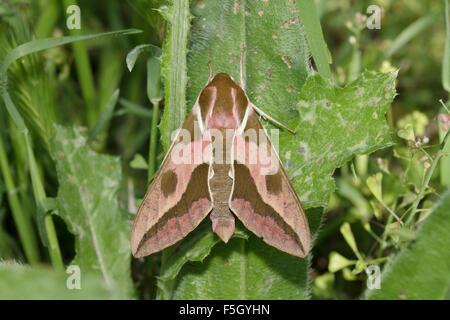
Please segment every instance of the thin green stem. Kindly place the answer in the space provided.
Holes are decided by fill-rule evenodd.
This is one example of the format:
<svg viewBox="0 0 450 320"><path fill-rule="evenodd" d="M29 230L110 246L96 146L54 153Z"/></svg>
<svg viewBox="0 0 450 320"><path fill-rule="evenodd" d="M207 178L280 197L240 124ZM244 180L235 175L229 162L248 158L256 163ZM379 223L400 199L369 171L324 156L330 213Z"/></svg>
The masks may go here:
<svg viewBox="0 0 450 320"><path fill-rule="evenodd" d="M9 164L3 144L3 139L0 137L0 165L7 192L7 196L13 216L26 257L30 264L36 264L39 260L39 251L37 243L37 238L30 219L26 215L22 208L10 169Z"/></svg>
<svg viewBox="0 0 450 320"><path fill-rule="evenodd" d="M93 74L90 63L87 48L85 42L78 41L72 43L72 44L77 72L83 98L86 104L87 110L87 118L89 127L95 125L99 109L96 102L96 98L94 80ZM64 11L71 5L77 5L77 0L63 0ZM76 29L69 30L70 35L76 36L81 34L80 30Z"/></svg>
<svg viewBox="0 0 450 320"><path fill-rule="evenodd" d="M319 17L316 6L313 0L296 0L296 5L304 27L311 52L318 69L318 71L324 78L331 78L331 71L330 67L331 59L327 46L324 39Z"/></svg>
<svg viewBox="0 0 450 320"><path fill-rule="evenodd" d="M156 167L156 149L158 140L157 139L158 129L157 127L159 119L159 106L160 102L159 101L153 104L153 112L151 125L150 138L149 154L148 177L148 183L150 183L155 173Z"/></svg>
<svg viewBox="0 0 450 320"><path fill-rule="evenodd" d="M419 204L423 197L425 190L427 187L430 181L432 175L439 162L440 158L443 156L444 152L444 147L449 139L450 129L446 134L441 144L441 146L436 155L429 169L427 170L424 181L413 203L411 212L406 222L407 226L411 224L414 218Z"/></svg>
<svg viewBox="0 0 450 320"><path fill-rule="evenodd" d="M51 262L55 269L64 270L64 266L60 250L56 232L51 214L47 212L44 219L46 231L48 239L48 248Z"/></svg>
<svg viewBox="0 0 450 320"><path fill-rule="evenodd" d="M191 16L189 10L189 0L179 0L177 1L172 1L172 5L171 24L168 30L168 34L164 43L162 58L162 69L164 70L165 106L161 124L164 130L161 130L161 138L165 153L168 151L171 141L171 134L180 127L185 119L186 109L186 86L188 81L187 70L187 61L186 59L188 52L187 44L188 40Z"/></svg>
<svg viewBox="0 0 450 320"><path fill-rule="evenodd" d="M51 32L55 25L58 19L59 15L61 11L57 0L53 0L42 3L42 7L39 9L42 13L38 21L36 29L36 36L38 39L47 37L51 35Z"/></svg>
<svg viewBox="0 0 450 320"><path fill-rule="evenodd" d="M39 206L46 197L45 188L44 190L42 179L39 173L36 161L31 145L30 138L28 132L24 132L24 137L27 150L29 167L30 167L30 172L33 190L34 198L35 196L36 205ZM62 258L56 233L51 215L48 212L45 217L45 226L48 237L48 241L49 243L48 248L51 261L52 264L55 269L63 270L64 268Z"/></svg>

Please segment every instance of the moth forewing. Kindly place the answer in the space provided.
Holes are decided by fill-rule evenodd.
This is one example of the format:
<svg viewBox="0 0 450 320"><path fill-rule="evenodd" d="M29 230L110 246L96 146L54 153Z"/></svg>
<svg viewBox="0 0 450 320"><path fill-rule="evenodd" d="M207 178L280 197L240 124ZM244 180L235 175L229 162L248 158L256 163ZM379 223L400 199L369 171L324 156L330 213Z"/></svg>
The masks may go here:
<svg viewBox="0 0 450 320"><path fill-rule="evenodd" d="M208 180L209 159L203 156L201 161L176 161L172 158L174 146L192 150L202 150L202 156L209 143L204 140L204 135L194 135L196 130L201 131L196 120L196 110L194 107L181 128L191 133L191 141L185 145L180 140L180 133L177 134L168 151L138 210L133 226L131 236L131 247L134 257L141 257L161 250L175 243L183 238L190 232L205 218L212 208L211 197L207 186Z"/></svg>

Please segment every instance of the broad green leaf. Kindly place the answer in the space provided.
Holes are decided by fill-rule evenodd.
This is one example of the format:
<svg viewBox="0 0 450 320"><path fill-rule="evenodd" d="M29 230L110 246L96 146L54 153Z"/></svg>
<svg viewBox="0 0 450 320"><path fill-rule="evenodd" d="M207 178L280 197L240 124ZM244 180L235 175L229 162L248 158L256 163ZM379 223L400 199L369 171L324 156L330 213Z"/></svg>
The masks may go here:
<svg viewBox="0 0 450 320"><path fill-rule="evenodd" d="M68 289L67 284L67 280L70 275L53 269L42 267L31 267L14 263L4 262L0 261L0 299L48 300L85 299L118 299L117 292L108 289L100 276L96 274L81 271L80 278L80 289Z"/></svg>
<svg viewBox="0 0 450 320"><path fill-rule="evenodd" d="M239 79L239 61L242 46L246 46L243 64L243 71L246 92L253 103L269 115L286 124L287 120L296 116L295 106L301 88L309 72L308 51L305 35L295 4L287 2L280 3L273 1L255 1L249 2L227 0L223 1L194 1L192 7L192 12L195 16L191 34L190 51L188 58L189 76L190 80L187 94L189 107L192 107L198 95L209 77L208 61L211 62L214 73L224 72L230 74L237 82Z"/></svg>
<svg viewBox="0 0 450 320"><path fill-rule="evenodd" d="M221 239L215 234L211 232L211 223L208 219L201 224L196 230L196 232L192 233L183 241L173 246L170 250L169 257L165 263L168 267L162 269L161 273L158 277L158 286L160 290L158 297L160 299L168 299L172 298L173 285L174 285L176 276L177 276L183 266L189 261L203 261L210 253L212 249L216 244L221 242ZM235 232L232 237L237 238L248 239L249 235L249 231L244 228L242 224L237 223Z"/></svg>
<svg viewBox="0 0 450 320"><path fill-rule="evenodd" d="M258 2L227 1L192 1L191 11L194 15L188 60L189 80L187 94L188 106L191 107L209 76L208 61L211 61L214 73L226 72L239 80L239 59L242 46L246 46L244 65L244 75L247 91L252 101L279 121L287 121L295 112L295 105L298 94L309 72L307 46L302 26L294 4L290 3ZM304 272L286 275L292 285L296 282L303 288L307 287L306 266L299 259L273 249L273 255L280 260L280 265L284 262L288 264L293 260ZM178 127L169 128L162 119L161 129L162 135L168 137L173 129ZM296 289L287 293L286 296L305 298L307 294ZM226 251L232 255L235 247L229 244L216 251ZM167 92L167 78L165 82L166 105L174 92ZM239 288L238 277L233 276L231 288ZM285 282L276 280L283 275L273 274L271 280L282 285ZM321 213L315 213L313 219L318 227L320 221ZM175 28L171 7L166 13ZM223 278L214 271L211 276L222 282ZM184 67L182 63L177 68L178 75L183 72ZM163 74L168 73L163 54ZM235 299L235 293L231 290L226 296ZM173 296L177 298L183 297L178 291ZM263 266L267 261L261 260L259 266ZM257 248L264 248L266 244L259 244ZM250 243L257 243L261 241L255 239ZM175 108L183 108L182 104ZM248 268L254 268L249 263ZM167 113L167 107L164 116L165 118ZM279 294L285 292L281 289ZM270 19L265 18L270 15Z"/></svg>
<svg viewBox="0 0 450 320"><path fill-rule="evenodd" d="M445 112L442 107L442 113L438 115L439 139L440 143L443 143L448 130L450 130L450 114L446 113ZM440 178L442 186L450 186L450 157L446 156L448 157L443 157L440 161ZM448 140L442 147L443 152L446 154L450 154L450 140Z"/></svg>
<svg viewBox="0 0 450 320"><path fill-rule="evenodd" d="M182 266L188 261L203 261L209 254L213 246L221 241L219 237L210 231L211 226L209 221L205 221L199 227L199 232L190 234L188 241L176 246L174 253L169 262L170 268L165 269L163 273L157 277L161 280L174 280ZM239 222L232 237L244 239L248 239L249 235L249 231L244 228Z"/></svg>
<svg viewBox="0 0 450 320"><path fill-rule="evenodd" d="M189 263L182 269L180 279L174 291L174 299L307 299L309 282L305 279L308 272L308 264L302 259L283 253L276 249L268 246L252 235L248 240L232 238L227 244L222 242L214 248L214 253L202 262Z"/></svg>
<svg viewBox="0 0 450 320"><path fill-rule="evenodd" d="M445 299L450 287L450 252L449 248L450 238L450 189L442 197L441 201L427 217L419 228L416 239L385 267L382 274L381 287L379 290L368 290L366 293L369 299Z"/></svg>
<svg viewBox="0 0 450 320"><path fill-rule="evenodd" d="M302 259L285 253L267 245L260 239L247 231L250 235L249 240L233 238L226 244L220 241L206 258L201 262L188 263L181 270L177 278L177 283L173 291L172 298L179 299L307 299L310 294L308 276L309 259ZM320 224L323 210L319 209L312 209L307 212L312 234L315 235Z"/></svg>
<svg viewBox="0 0 450 320"><path fill-rule="evenodd" d="M355 155L368 153L392 145L389 128L385 120L385 114L395 95L395 80L397 73L381 73L365 71L360 77L343 88L335 87L331 82L317 75L310 77L302 89L297 107L299 115L292 120L296 134L292 135L284 132L280 134L280 155L288 174L293 180L294 185L305 207L326 206L330 195L335 187L332 175L335 169L341 166Z"/></svg>
<svg viewBox="0 0 450 320"><path fill-rule="evenodd" d="M344 88L338 88L317 74L305 79L312 73L308 61L308 47L295 3L255 2L229 1L197 1L192 3L193 22L188 63L190 80L187 95L190 108L209 76L207 62L211 61L214 73L226 72L239 80L239 60L241 46L246 46L243 68L246 91L251 101L267 113L295 130L295 135L284 131L279 134L280 157L305 207L326 206L329 197L334 188L333 171L357 154L366 153L391 145L388 127L383 116L395 94L395 72L386 74L367 72ZM310 296L307 276L308 260L291 256L266 245L261 239L251 236L248 241L232 239L228 244L217 245L203 262L188 263L181 271L172 296L176 298L267 298L282 298L301 299ZM322 218L322 210L307 210L313 240ZM266 290L266 281L275 283L273 290ZM270 253L270 258L253 252ZM271 124L264 122L267 128L275 128ZM272 19L264 18L269 11ZM288 265L295 273L285 270ZM259 274L257 280L252 274ZM189 285L194 281L196 286Z"/></svg>
<svg viewBox="0 0 450 320"><path fill-rule="evenodd" d="M163 96L163 92L161 86L160 63L160 59L154 56L152 56L147 59L147 96L150 101L154 107L162 100Z"/></svg>
<svg viewBox="0 0 450 320"><path fill-rule="evenodd" d="M60 206L59 215L66 221L68 228L75 236L75 243L76 255L71 264L80 266L82 272L95 272L100 273L108 287L118 291L120 297L125 298L132 296L132 285L130 273L130 257L131 253L129 241L130 225L120 212L117 196L117 193L121 179L121 166L118 158L105 155L95 154L87 145L86 140L78 128L66 128L54 125L55 134L51 142L51 155L55 162L59 185L58 198Z"/></svg>

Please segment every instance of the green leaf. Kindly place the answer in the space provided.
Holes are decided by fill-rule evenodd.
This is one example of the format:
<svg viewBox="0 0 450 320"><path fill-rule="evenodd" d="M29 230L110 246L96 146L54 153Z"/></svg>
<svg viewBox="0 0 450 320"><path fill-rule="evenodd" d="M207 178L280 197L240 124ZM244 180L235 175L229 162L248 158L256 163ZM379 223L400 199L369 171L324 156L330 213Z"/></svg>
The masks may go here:
<svg viewBox="0 0 450 320"><path fill-rule="evenodd" d="M43 300L90 299L118 299L117 293L107 288L102 280L101 276L91 273L81 271L80 282L81 280L81 289L67 289L67 280L70 275L53 269L41 267L30 267L14 263L4 262L0 261L0 299L5 299L9 300L16 299L24 300L35 299Z"/></svg>
<svg viewBox="0 0 450 320"><path fill-rule="evenodd" d="M150 101L154 107L162 100L163 96L163 92L161 88L160 64L159 57L152 56L147 59L147 96Z"/></svg>
<svg viewBox="0 0 450 320"><path fill-rule="evenodd" d="M330 272L334 273L342 269L351 265L353 265L357 262L354 260L350 260L346 258L337 252L334 251L330 253L329 260L329 264L328 268Z"/></svg>
<svg viewBox="0 0 450 320"><path fill-rule="evenodd" d="M161 49L158 47L151 44L143 44L137 46L130 51L127 55L126 59L126 63L129 71L131 72L134 67L137 60L141 53L146 52L147 52L152 56L158 57L161 53Z"/></svg>
<svg viewBox="0 0 450 320"><path fill-rule="evenodd" d="M321 299L335 299L336 297L335 291L334 289L335 279L335 275L332 273L325 273L325 274L318 276L314 279L314 282L312 288L312 293L314 298Z"/></svg>
<svg viewBox="0 0 450 320"><path fill-rule="evenodd" d="M297 107L298 111L298 116L293 117L289 125L297 131L295 135L285 132L280 133L280 156L289 176L293 179L293 183L302 202L305 207L326 206L331 193L335 188L334 181L332 175L335 169L341 166L355 155L371 153L376 150L392 145L389 128L385 120L385 114L395 95L395 79L398 72L382 73L364 71L360 77L343 88L335 87L331 82L318 75L310 77L302 89Z"/></svg>
<svg viewBox="0 0 450 320"><path fill-rule="evenodd" d="M382 180L383 176L381 172L379 172L367 178L366 183L369 189L375 197L379 202L383 203L382 192Z"/></svg>
<svg viewBox="0 0 450 320"><path fill-rule="evenodd" d="M381 288L365 292L369 299L444 299L450 287L450 250L447 249L450 242L450 189L442 196L442 200L427 217L417 232L417 239L408 247L399 253L395 259L391 259L390 263L386 265L382 273Z"/></svg>
<svg viewBox="0 0 450 320"><path fill-rule="evenodd" d="M308 264L302 259L281 252L273 247L269 247L253 235L248 240L232 238L227 244L222 242L214 248L214 253L202 262L189 263L182 270L174 294L174 299L308 299L308 282L305 278L308 271Z"/></svg>
<svg viewBox="0 0 450 320"><path fill-rule="evenodd" d="M405 127L405 128L398 130L397 135L401 138L408 141L415 141L415 136L413 127L411 124L407 124Z"/></svg>
<svg viewBox="0 0 450 320"><path fill-rule="evenodd" d="M308 65L308 50L302 26L294 4L267 2L252 2L244 3L240 1L228 0L224 1L195 1L191 8L194 15L192 31L190 37L188 62L189 78L187 93L188 106L191 107L209 76L208 64L210 60L215 73L226 72L239 80L239 59L242 46L247 46L243 69L246 85L246 91L252 101L272 116L285 123L294 114L297 96L309 72ZM226 297L233 299L244 296L251 298L288 297L304 298L308 296L307 263L302 260L266 246L261 240L251 237L248 243L233 239L226 246L222 244L213 250L213 257L209 256L203 264L196 262L187 264L185 268L192 267L202 274L202 288L198 288L198 293L212 291L228 278L230 282L227 288L207 298ZM253 286L256 277L250 276L251 271L241 275L221 274L220 264L208 264L209 259L215 259L215 254L219 253L235 257L230 263L228 270L256 270L266 277L262 281L272 281L280 286L272 293L261 287L258 291L243 293L235 292L240 289L239 279L249 277L249 286ZM167 119L172 111L167 107L167 103L180 113L185 105L184 101L174 106L172 101L176 99L174 88L168 88L168 72L177 72L180 81L184 79L184 63L176 65L177 70L167 68L173 56L164 57L163 53L163 73L166 78L165 82L166 106L161 126L161 131L166 150L171 132L179 127L182 121L170 126ZM264 267L271 262L266 258L256 255L254 259L247 260L247 255L235 250L242 245L246 248L255 246L256 250L269 250L277 265L284 266L284 270L274 274L273 267ZM182 285L179 283L173 294L164 294L178 298L195 296L195 292L190 292L180 289ZM168 14L174 31L176 18L174 5ZM316 228L320 224L321 214L314 212L312 219ZM168 46L174 40L169 38L164 48L171 49L172 56L180 54ZM181 274L182 283L189 283ZM298 271L287 270L289 265ZM166 262L162 271L170 267ZM209 279L215 279L216 283L209 283ZM184 38L180 30L180 41ZM195 298L207 297L205 294ZM265 18L270 15L270 19Z"/></svg>
<svg viewBox="0 0 450 320"><path fill-rule="evenodd" d="M248 240L233 238L226 244L221 241L211 232L211 224L206 222L210 235L212 244L203 243L204 248L215 246L211 253L201 262L188 263L183 267L178 275L172 294L166 293L165 298L186 299L305 299L309 298L308 261L285 253L267 245L260 239L251 234ZM314 209L307 212L312 234L316 234L322 218L323 209ZM239 221L236 226L240 226Z"/></svg>
<svg viewBox="0 0 450 320"><path fill-rule="evenodd" d="M344 88L336 88L332 82L317 75L307 78L312 72L308 64L308 49L303 28L294 3L250 2L244 5L238 1L222 1L197 1L192 4L193 21L188 62L190 80L187 93L188 105L192 106L209 76L207 62L211 61L214 73L225 72L239 80L239 60L241 46L246 46L243 68L246 90L251 101L269 115L297 131L295 135L284 131L279 134L280 157L305 207L318 207L327 205L330 194L334 190L333 171L357 154L368 153L392 144L384 115L395 94L395 82L396 72L383 74L372 72L365 72L356 80ZM261 239L251 236L249 240L233 239L227 244L218 243L203 262L189 262L181 269L172 292L164 295L180 299L223 298L274 299L278 298L303 299L309 297L308 270L308 260L289 255L266 245ZM322 209L307 210L313 240L322 219ZM167 126L161 125L162 134L168 135ZM271 123L263 122L267 128L275 128ZM165 263L161 272L171 267ZM270 12L271 20L265 17Z"/></svg>
<svg viewBox="0 0 450 320"><path fill-rule="evenodd" d="M134 156L130 163L130 167L134 169L142 169L147 170L148 168L148 164L142 155L138 153Z"/></svg>
<svg viewBox="0 0 450 320"><path fill-rule="evenodd" d="M344 238L346 242L355 254L355 255L359 255L359 251L357 247L355 239L349 223L347 222L346 222L340 227L340 231Z"/></svg>
<svg viewBox="0 0 450 320"><path fill-rule="evenodd" d="M120 160L116 157L97 154L88 148L85 138L78 128L66 128L55 125L54 129L55 134L51 142L51 155L55 162L59 185L58 197L60 206L59 215L66 221L69 231L75 235L75 243L76 255L71 264L80 266L82 272L96 272L101 274L107 286L117 291L121 298L131 297L133 292L130 274L130 250L129 235L131 226L120 212L117 195L121 179L121 169Z"/></svg>
<svg viewBox="0 0 450 320"><path fill-rule="evenodd" d="M195 16L191 34L190 49L190 54L188 58L189 76L190 81L187 93L189 107L193 106L198 95L209 77L208 60L212 63L213 73L225 72L232 76L237 82L239 79L239 62L242 45L246 46L243 64L243 71L246 92L252 102L259 108L274 118L286 124L291 118L296 116L295 106L301 89L309 73L308 49L304 31L294 3L269 1L265 2L261 1L246 2L230 0L223 1L196 1L192 7L192 12Z"/></svg>
<svg viewBox="0 0 450 320"><path fill-rule="evenodd" d="M189 261L198 261L202 262L210 253L212 249L217 243L221 242L221 239L215 234L211 232L211 225L209 221L204 221L196 230L196 232L192 233L182 242L174 246L172 251L166 262L167 268L163 268L160 275L158 276L159 298L162 299L168 299L172 298L172 292L175 278L179 273L182 267ZM247 230L238 222L236 225L236 230L232 237L237 238L248 239L249 235L249 231Z"/></svg>
<svg viewBox="0 0 450 320"><path fill-rule="evenodd" d="M44 198L37 207L36 218L37 225L40 238L44 246L47 247L49 244L47 231L45 227L45 216L48 212L55 211L59 209L59 204L58 199L54 198Z"/></svg>

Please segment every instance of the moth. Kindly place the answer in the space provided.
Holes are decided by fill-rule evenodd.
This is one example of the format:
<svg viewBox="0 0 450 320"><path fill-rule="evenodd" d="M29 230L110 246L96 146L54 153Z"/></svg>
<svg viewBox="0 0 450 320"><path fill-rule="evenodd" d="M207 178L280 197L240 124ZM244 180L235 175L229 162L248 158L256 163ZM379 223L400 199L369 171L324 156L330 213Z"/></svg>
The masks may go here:
<svg viewBox="0 0 450 320"><path fill-rule="evenodd" d="M212 224L212 229L224 242L228 241L235 231L235 216L242 222L244 226L271 246L295 256L306 257L310 246L310 233L307 219L299 199L290 181L283 168L280 160L256 113L265 118L273 121L284 128L289 129L267 115L251 103L245 91L242 70L243 47L241 55L239 85L234 81L232 77L225 73L218 73L214 77L210 63L210 74L206 85L200 93L191 111L169 149L137 212L131 234L131 247L134 257L142 257L159 251L179 241L196 228L209 213Z"/></svg>

